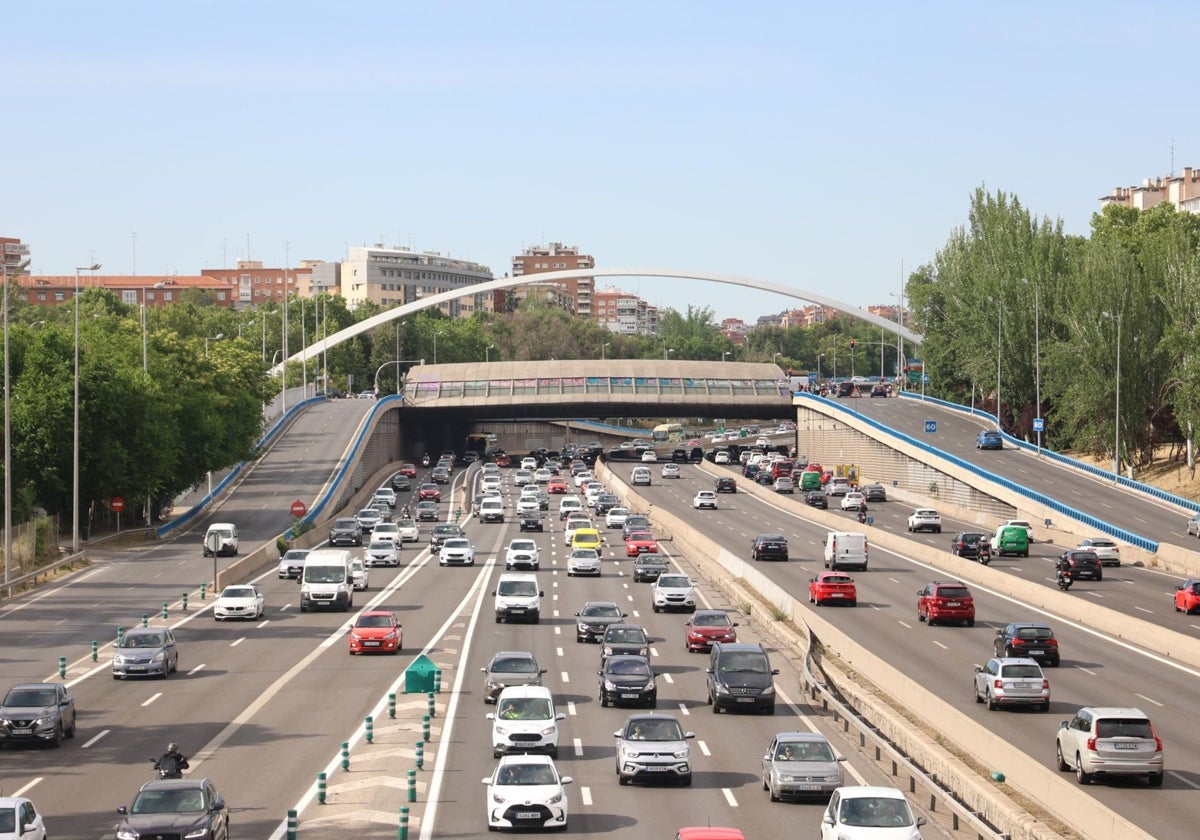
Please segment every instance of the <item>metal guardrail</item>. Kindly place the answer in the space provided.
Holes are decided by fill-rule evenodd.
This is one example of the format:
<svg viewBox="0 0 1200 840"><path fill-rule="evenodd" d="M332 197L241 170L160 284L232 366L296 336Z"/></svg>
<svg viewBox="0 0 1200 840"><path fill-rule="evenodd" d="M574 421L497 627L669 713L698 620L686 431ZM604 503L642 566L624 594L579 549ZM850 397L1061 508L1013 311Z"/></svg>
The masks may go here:
<svg viewBox="0 0 1200 840"><path fill-rule="evenodd" d="M11 597L13 589L28 581L36 581L40 577L48 574L66 566L72 565L85 558L85 550L66 556L38 568L31 572L9 579L4 586L7 592L6 597Z"/></svg>
<svg viewBox="0 0 1200 840"><path fill-rule="evenodd" d="M889 427L865 415L822 397L806 393L797 393L797 397L805 401L816 401L841 413L855 418L888 437L905 442L919 449L934 452L941 458L989 482L997 484L1014 493L1085 524L1090 528L1153 553L1158 551L1158 542L1114 525L1082 511L1078 510L1042 493L1028 489L1007 478L989 472L971 463Z"/></svg>

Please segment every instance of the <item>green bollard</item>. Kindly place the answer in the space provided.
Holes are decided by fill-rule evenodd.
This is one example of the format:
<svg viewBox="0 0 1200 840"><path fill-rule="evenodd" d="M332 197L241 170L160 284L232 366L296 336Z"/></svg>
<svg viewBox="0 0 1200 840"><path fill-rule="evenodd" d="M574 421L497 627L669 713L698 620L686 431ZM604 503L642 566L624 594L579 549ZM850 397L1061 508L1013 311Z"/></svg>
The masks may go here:
<svg viewBox="0 0 1200 840"><path fill-rule="evenodd" d="M430 716L425 714L422 718L422 728L423 740L428 743L431 739Z"/></svg>
<svg viewBox="0 0 1200 840"><path fill-rule="evenodd" d="M389 693L388 698L388 717L394 719L396 715L396 693Z"/></svg>
<svg viewBox="0 0 1200 840"><path fill-rule="evenodd" d="M296 840L298 824L297 813L296 809L289 809L287 813L287 840Z"/></svg>
<svg viewBox="0 0 1200 840"><path fill-rule="evenodd" d="M65 678L66 674L66 657L61 655L58 659L58 666L59 674L60 678Z"/></svg>
<svg viewBox="0 0 1200 840"><path fill-rule="evenodd" d="M317 790L318 804L322 805L326 804L326 773L322 771L317 774Z"/></svg>
<svg viewBox="0 0 1200 840"><path fill-rule="evenodd" d="M350 762L349 759L349 742L341 742L341 766L343 770L348 770Z"/></svg>
<svg viewBox="0 0 1200 840"><path fill-rule="evenodd" d="M161 616L163 620L168 620L168 602L162 602L162 611Z"/></svg>
<svg viewBox="0 0 1200 840"><path fill-rule="evenodd" d="M407 805L403 805L400 809L398 840L408 840L408 821L409 817Z"/></svg>
<svg viewBox="0 0 1200 840"><path fill-rule="evenodd" d="M434 694L441 694L441 676L442 674L441 669L435 669L434 674Z"/></svg>
<svg viewBox="0 0 1200 840"><path fill-rule="evenodd" d="M182 607L182 611L186 612L188 609L188 596L186 592L181 595Z"/></svg>
<svg viewBox="0 0 1200 840"><path fill-rule="evenodd" d="M143 613L141 617L141 623L143 628L148 627L148 614Z"/></svg>
<svg viewBox="0 0 1200 840"><path fill-rule="evenodd" d="M94 639L91 643L91 660L94 662L98 660L98 649L99 643Z"/></svg>
<svg viewBox="0 0 1200 840"><path fill-rule="evenodd" d="M435 694L430 692L427 696L428 706L428 713L430 717L436 717L436 709Z"/></svg>
<svg viewBox="0 0 1200 840"><path fill-rule="evenodd" d="M373 716L366 716L365 721L365 738L368 744L373 743Z"/></svg>
<svg viewBox="0 0 1200 840"><path fill-rule="evenodd" d="M200 592L202 601L206 600L206 582L200 582Z"/></svg>
<svg viewBox="0 0 1200 840"><path fill-rule="evenodd" d="M407 802L416 802L417 795L416 784L416 770L409 770L407 773Z"/></svg>
<svg viewBox="0 0 1200 840"><path fill-rule="evenodd" d="M424 741L417 741L415 744L415 759L417 770L423 769L424 759Z"/></svg>
<svg viewBox="0 0 1200 840"><path fill-rule="evenodd" d="M125 633L125 629L119 625L117 628L117 641L118 647L123 639Z"/></svg>

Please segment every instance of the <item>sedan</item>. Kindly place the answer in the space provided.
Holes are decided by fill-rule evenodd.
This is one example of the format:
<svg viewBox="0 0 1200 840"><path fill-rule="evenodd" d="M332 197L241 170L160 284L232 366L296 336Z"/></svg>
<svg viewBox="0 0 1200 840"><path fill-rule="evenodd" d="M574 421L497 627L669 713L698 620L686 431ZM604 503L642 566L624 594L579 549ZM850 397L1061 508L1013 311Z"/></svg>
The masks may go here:
<svg viewBox="0 0 1200 840"><path fill-rule="evenodd" d="M416 507L417 521L437 521L439 517L438 504L436 500L424 500L418 502Z"/></svg>
<svg viewBox="0 0 1200 840"><path fill-rule="evenodd" d="M418 501L429 501L440 502L441 498L441 491L437 485L432 483L422 483L418 490Z"/></svg>
<svg viewBox="0 0 1200 840"><path fill-rule="evenodd" d="M828 501L825 495L822 491L813 490L806 493L805 498L806 505L822 509L828 509Z"/></svg>
<svg viewBox="0 0 1200 840"><path fill-rule="evenodd" d="M597 672L599 680L599 700L602 707L621 705L642 705L648 708L656 708L657 695L656 674L652 669L648 657L640 655L613 655L604 660L602 669Z"/></svg>
<svg viewBox="0 0 1200 840"><path fill-rule="evenodd" d="M400 492L403 491L411 491L412 487L412 477L403 473L397 473L390 479L390 485L394 491Z"/></svg>
<svg viewBox="0 0 1200 840"><path fill-rule="evenodd" d="M681 478L681 472L679 466L674 463L665 463L661 469L661 477L665 479L668 478Z"/></svg>
<svg viewBox="0 0 1200 840"><path fill-rule="evenodd" d="M607 528L611 529L623 527L629 514L628 510L623 507L613 507L606 512L605 517L605 523Z"/></svg>
<svg viewBox="0 0 1200 840"><path fill-rule="evenodd" d="M762 787L769 792L770 801L813 796L827 796L845 783L840 763L846 759L837 755L823 735L810 732L785 732L775 735L762 760Z"/></svg>
<svg viewBox="0 0 1200 840"><path fill-rule="evenodd" d="M461 537L453 537L445 540L442 544L438 555L439 559L439 565L446 566L451 564L473 566L475 558L474 549L469 539Z"/></svg>
<svg viewBox="0 0 1200 840"><path fill-rule="evenodd" d="M685 625L685 647L688 652L709 650L714 642L732 643L737 641L736 622L732 621L727 612L720 610L698 609Z"/></svg>
<svg viewBox="0 0 1200 840"><path fill-rule="evenodd" d="M229 818L225 801L209 779L190 777L187 778L150 781L142 785L131 806L121 806L116 810L123 816L114 836L121 838L185 837L194 840L229 840Z"/></svg>
<svg viewBox="0 0 1200 840"><path fill-rule="evenodd" d="M626 553L627 557L636 557L645 553L658 553L658 544L652 533L645 531L634 531L629 534L625 540Z"/></svg>
<svg viewBox="0 0 1200 840"><path fill-rule="evenodd" d="M567 576L586 575L601 576L601 559L598 551L591 548L574 548L567 559Z"/></svg>
<svg viewBox="0 0 1200 840"><path fill-rule="evenodd" d="M565 478L560 476L554 476L547 481L546 488L547 492L551 494L566 494L568 489L568 484Z"/></svg>
<svg viewBox="0 0 1200 840"><path fill-rule="evenodd" d="M386 611L365 611L359 615L351 629L349 636L349 654L357 654L375 652L398 653L402 647L403 630L394 613Z"/></svg>
<svg viewBox="0 0 1200 840"><path fill-rule="evenodd" d="M648 450L642 453L641 460L645 463L654 463L658 460L656 452L652 450Z"/></svg>
<svg viewBox="0 0 1200 840"><path fill-rule="evenodd" d="M774 492L779 493L794 494L795 490L795 485L793 479L789 476L779 476L774 480L773 487Z"/></svg>
<svg viewBox="0 0 1200 840"><path fill-rule="evenodd" d="M391 540L372 540L365 551L365 561L367 566L400 566L399 544Z"/></svg>
<svg viewBox="0 0 1200 840"><path fill-rule="evenodd" d="M158 675L164 677L178 669L178 649L172 631L164 627L136 628L126 631L116 643L116 650L112 662L112 674L114 679L120 679L124 677Z"/></svg>
<svg viewBox="0 0 1200 840"><path fill-rule="evenodd" d="M1200 579L1188 579L1178 586L1174 594L1174 608L1176 612L1183 612L1190 615L1195 612L1200 612Z"/></svg>
<svg viewBox="0 0 1200 840"><path fill-rule="evenodd" d="M856 606L857 600L856 586L854 580L843 572L831 571L822 571L809 581L809 601L817 606L821 606L832 603L848 605L852 607Z"/></svg>
<svg viewBox="0 0 1200 840"><path fill-rule="evenodd" d="M718 506L717 497L714 491L702 490L697 492L693 499L692 505L694 509L699 509L706 508L716 510Z"/></svg>
<svg viewBox="0 0 1200 840"><path fill-rule="evenodd" d="M883 484L874 483L863 487L861 491L867 502L887 502L887 497L886 489Z"/></svg>
<svg viewBox="0 0 1200 840"><path fill-rule="evenodd" d="M534 655L530 652L518 651L500 651L494 655L489 665L479 669L485 674L484 695L485 703L495 703L501 691L506 687L520 685L542 685L542 676L546 673L546 669L541 669Z"/></svg>
<svg viewBox="0 0 1200 840"><path fill-rule="evenodd" d="M1031 658L993 658L981 666L975 666L974 693L976 703L986 703L989 710L994 710L1007 705L1033 705L1042 711L1048 711L1050 703L1050 686L1039 664Z"/></svg>
<svg viewBox="0 0 1200 840"><path fill-rule="evenodd" d="M258 619L263 616L265 608L263 594L252 584L226 586L214 604L213 613L214 620L219 621L229 618L239 618Z"/></svg>
<svg viewBox="0 0 1200 840"><path fill-rule="evenodd" d="M488 831L495 831L502 828L542 828L566 830L568 823L568 801L563 787L574 782L571 776L560 776L552 758L548 756L529 754L513 754L502 757L493 774L482 781L488 788L485 803Z"/></svg>
<svg viewBox="0 0 1200 840"><path fill-rule="evenodd" d="M299 578L302 572L305 559L310 551L306 549L288 549L280 559L278 569L278 578Z"/></svg>
<svg viewBox="0 0 1200 840"><path fill-rule="evenodd" d="M415 478L417 475L417 468L415 463L407 462L403 462L399 470L399 474L408 478Z"/></svg>
<svg viewBox="0 0 1200 840"><path fill-rule="evenodd" d="M665 571L669 570L669 565L667 559L656 553L639 554L633 565L633 581L638 582L653 582Z"/></svg>

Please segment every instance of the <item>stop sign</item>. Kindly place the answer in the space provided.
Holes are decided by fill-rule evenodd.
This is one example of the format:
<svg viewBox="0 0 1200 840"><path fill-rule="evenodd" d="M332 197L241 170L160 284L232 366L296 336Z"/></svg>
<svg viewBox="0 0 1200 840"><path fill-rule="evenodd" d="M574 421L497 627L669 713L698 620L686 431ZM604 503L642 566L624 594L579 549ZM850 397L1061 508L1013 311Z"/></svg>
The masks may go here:
<svg viewBox="0 0 1200 840"><path fill-rule="evenodd" d="M109 506L116 512L122 512L125 506L125 500L121 497L113 497Z"/></svg>
<svg viewBox="0 0 1200 840"><path fill-rule="evenodd" d="M290 510L291 514L296 517L303 517L307 511L306 505L300 500L297 500L292 503Z"/></svg>

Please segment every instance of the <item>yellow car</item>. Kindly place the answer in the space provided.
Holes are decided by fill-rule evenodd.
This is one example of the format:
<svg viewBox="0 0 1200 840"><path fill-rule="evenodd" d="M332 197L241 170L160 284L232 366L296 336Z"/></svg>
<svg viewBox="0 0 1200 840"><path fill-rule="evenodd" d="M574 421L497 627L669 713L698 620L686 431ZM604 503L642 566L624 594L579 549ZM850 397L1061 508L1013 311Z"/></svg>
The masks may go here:
<svg viewBox="0 0 1200 840"><path fill-rule="evenodd" d="M602 540L600 533L597 529L591 528L582 528L575 531L572 538L571 549L593 549L599 552L601 548Z"/></svg>

